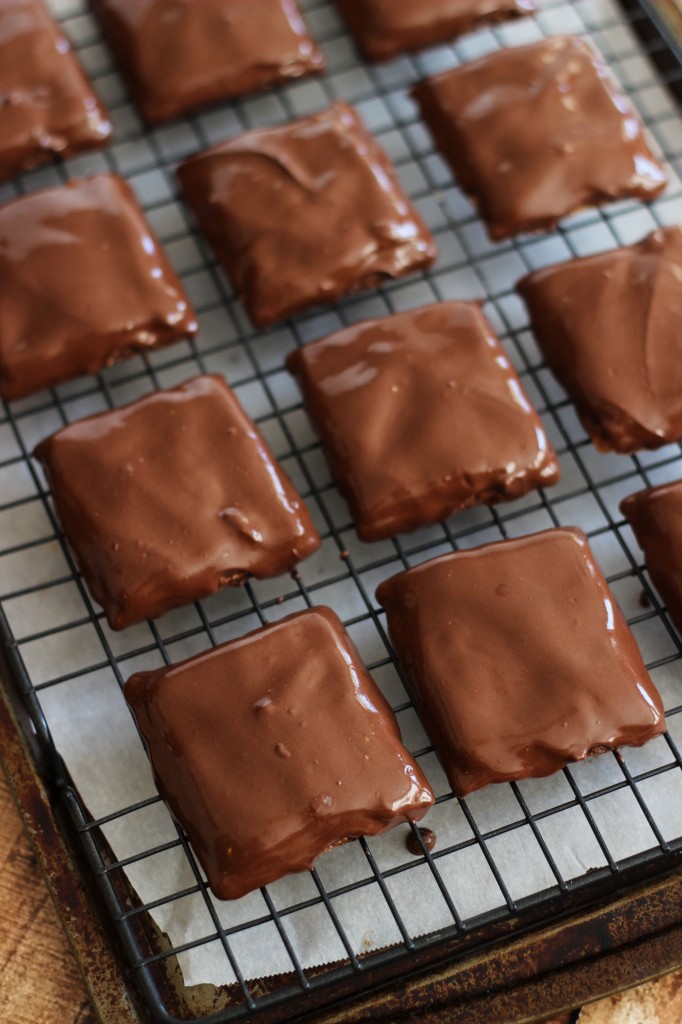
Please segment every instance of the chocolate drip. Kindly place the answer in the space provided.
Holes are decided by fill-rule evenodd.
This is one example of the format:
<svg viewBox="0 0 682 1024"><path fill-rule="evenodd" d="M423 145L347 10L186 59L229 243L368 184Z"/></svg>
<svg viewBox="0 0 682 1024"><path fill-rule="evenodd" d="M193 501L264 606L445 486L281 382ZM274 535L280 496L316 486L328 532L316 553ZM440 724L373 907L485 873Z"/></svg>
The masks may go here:
<svg viewBox="0 0 682 1024"><path fill-rule="evenodd" d="M426 849L430 852L435 848L437 840L436 833L429 829L421 827L417 830ZM413 830L408 833L405 844L408 851L415 856L423 856L424 854L422 847Z"/></svg>

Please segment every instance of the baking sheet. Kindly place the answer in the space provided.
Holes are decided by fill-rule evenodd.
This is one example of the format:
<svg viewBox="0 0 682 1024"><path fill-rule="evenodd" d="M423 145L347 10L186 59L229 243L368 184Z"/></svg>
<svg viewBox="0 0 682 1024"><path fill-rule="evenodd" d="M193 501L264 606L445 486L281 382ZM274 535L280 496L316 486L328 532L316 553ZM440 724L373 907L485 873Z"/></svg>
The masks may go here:
<svg viewBox="0 0 682 1024"><path fill-rule="evenodd" d="M325 49L330 73L147 133L143 130L83 3L57 0L53 4L112 111L117 139L108 151L67 162L68 177L113 169L129 178L200 312L199 339L138 359L11 406L12 417L0 419L0 598L54 739L93 818L112 817L101 828L137 892L176 949L186 983L227 984L236 978L211 913L228 930L230 953L247 980L292 970L288 941L304 968L349 956L338 929L321 896L321 886L355 955L404 940L454 926L453 907L465 922L661 845L682 840L682 773L672 744L662 737L639 750L623 750L624 770L614 755L603 756L547 779L488 788L460 802L454 799L390 658L373 597L376 584L399 569L457 546L466 547L559 524L582 526L629 620L669 713L670 737L682 743L682 686L677 635L656 610L641 607L641 581L630 573L642 556L617 510L620 498L647 484L682 477L679 445L633 458L595 453L559 388L543 367L512 285L528 269L637 240L658 224L682 223L682 190L678 176L682 138L679 115L617 5L606 0L541 1L539 15L374 69L361 65L329 2L303 2L310 27ZM431 864L412 857L405 848L406 825L387 835L335 849L318 860L316 877L306 873L283 880L261 892L225 904L196 889L197 877L165 808L157 799L144 752L120 693L120 682L134 672L181 659L201 650L307 605L329 603L339 613L398 716L406 745L416 753L440 800L422 823L436 831L439 842ZM285 577L232 591L116 635L91 610L51 524L44 480L20 455L64 422L131 400L157 386L172 386L202 371L224 373L303 494L315 489L308 503L325 540L320 552L300 566L300 582ZM282 361L290 348L362 317L423 305L441 298L481 298L561 457L563 476L559 486L514 503L457 514L446 523L391 542L364 546L356 539ZM403 183L435 234L441 256L433 270L297 319L295 324L255 335L177 198L171 167L181 157L252 126L275 123L324 107L336 96L353 102L396 163ZM590 33L651 125L653 145L666 156L671 186L651 208L632 202L584 212L565 222L561 232L493 246L432 145L405 92L414 80L496 48L565 32ZM62 170L48 167L0 190L0 199L61 181ZM284 936L271 914L277 909Z"/></svg>

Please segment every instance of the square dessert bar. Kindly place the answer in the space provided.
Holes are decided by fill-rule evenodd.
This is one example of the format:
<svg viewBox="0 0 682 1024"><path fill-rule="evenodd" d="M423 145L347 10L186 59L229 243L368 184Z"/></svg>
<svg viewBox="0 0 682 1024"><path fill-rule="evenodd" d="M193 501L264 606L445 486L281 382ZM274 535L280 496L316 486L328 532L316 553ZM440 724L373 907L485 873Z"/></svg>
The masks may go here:
<svg viewBox="0 0 682 1024"><path fill-rule="evenodd" d="M250 131L184 162L177 171L187 200L256 327L264 327L317 304L333 302L347 293L373 287L385 279L399 277L432 263L436 253L432 238L400 187L394 169L355 111L342 102L327 110L279 127Z"/></svg>
<svg viewBox="0 0 682 1024"><path fill-rule="evenodd" d="M585 535L577 529L557 529L439 557L384 581L377 590L377 599L387 612L391 640L412 687L421 718L434 743L455 794L462 796L492 783L549 775L571 762L624 745L639 746L666 730L661 700L647 672L634 639L591 552Z"/></svg>
<svg viewBox="0 0 682 1024"><path fill-rule="evenodd" d="M531 13L535 8L534 0L336 0L336 4L367 59L374 61L386 60L398 54L417 50L450 40L481 27Z"/></svg>
<svg viewBox="0 0 682 1024"><path fill-rule="evenodd" d="M556 37L526 46L500 51L417 84L414 94L437 145L455 173L461 187L475 202L493 240L502 239L521 232L547 230L581 207L629 197L651 199L666 186L665 173L649 149L635 111L614 82L602 58L585 39Z"/></svg>
<svg viewBox="0 0 682 1024"><path fill-rule="evenodd" d="M107 115L72 52L68 42L40 0L4 0L0 5L0 182L47 161L53 153L67 157L83 151L105 145L112 133Z"/></svg>
<svg viewBox="0 0 682 1024"><path fill-rule="evenodd" d="M197 331L196 320L184 290L149 227L128 183L115 175L103 175L26 195L0 207L0 395L11 400L84 374L93 373L128 355L166 345Z"/></svg>
<svg viewBox="0 0 682 1024"><path fill-rule="evenodd" d="M559 465L545 432L495 334L476 304L450 302L354 325L290 353L286 366L300 381L306 408L320 435L334 481L349 503L359 536L366 541L378 540L447 518L453 511L477 504L517 498L537 487L550 485L559 478Z"/></svg>
<svg viewBox="0 0 682 1024"><path fill-rule="evenodd" d="M216 897L234 900L287 874L309 869L317 855L346 838L378 834L402 822L421 819L435 798L418 765L403 746L395 716L362 663L339 618L328 608L317 608L288 617L175 666L133 675L124 689L148 751L159 792L190 839Z"/></svg>
<svg viewBox="0 0 682 1024"><path fill-rule="evenodd" d="M643 449L654 449L682 438L682 242L682 227L657 230L638 244L535 271L519 282L518 290L528 306L532 326L550 368L574 401L582 423L598 449L628 453Z"/></svg>
<svg viewBox="0 0 682 1024"><path fill-rule="evenodd" d="M647 569L653 583L666 604L671 618L678 630L682 632L682 480L644 489L625 498L619 507L629 523L644 554Z"/></svg>
<svg viewBox="0 0 682 1024"><path fill-rule="evenodd" d="M177 117L190 110L212 102L244 95L324 69L324 59L309 34L294 0L93 0L93 6L100 19L105 35L118 57L136 103L148 123L156 123Z"/></svg>
<svg viewBox="0 0 682 1024"><path fill-rule="evenodd" d="M126 406L75 422L40 443L34 453L46 469L63 532L71 546L92 596L101 604L112 628L119 629L211 594L223 587L243 583L249 575L265 578L285 573L319 547L320 539L298 494L224 380L216 376L201 376L171 390L156 392Z"/></svg>

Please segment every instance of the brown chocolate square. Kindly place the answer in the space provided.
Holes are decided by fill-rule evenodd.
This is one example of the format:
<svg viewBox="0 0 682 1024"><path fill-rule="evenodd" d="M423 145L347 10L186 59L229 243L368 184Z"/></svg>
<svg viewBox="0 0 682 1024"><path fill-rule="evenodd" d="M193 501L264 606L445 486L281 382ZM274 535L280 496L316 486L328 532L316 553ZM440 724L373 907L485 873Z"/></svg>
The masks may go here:
<svg viewBox="0 0 682 1024"><path fill-rule="evenodd" d="M288 617L173 667L133 675L124 690L145 742L160 793L188 835L217 898L234 899L287 874L308 869L321 852L348 837L379 834L397 824L421 818L435 798L418 765L402 745L396 718L363 664L339 618L328 608L318 608Z"/></svg>
<svg viewBox="0 0 682 1024"><path fill-rule="evenodd" d="M530 13L536 9L533 0L336 0L336 4L367 59L374 61L382 61L401 53L413 51L451 40L476 29Z"/></svg>
<svg viewBox="0 0 682 1024"><path fill-rule="evenodd" d="M462 796L489 784L552 774L567 764L624 745L640 746L666 729L660 697L647 672L634 639L591 552L585 535L577 529L557 529L435 558L380 584L376 599L387 611L391 640L412 687L420 715L443 764L454 792Z"/></svg>
<svg viewBox="0 0 682 1024"><path fill-rule="evenodd" d="M155 392L127 406L75 422L38 444L35 454L45 467L64 534L72 547L92 596L101 604L113 629L119 629L211 594L225 586L243 583L247 577L268 578L288 571L319 547L320 539L298 494L224 380L216 376L201 376L171 390Z"/></svg>
<svg viewBox="0 0 682 1024"><path fill-rule="evenodd" d="M557 460L543 428L499 342L477 304L450 302L354 325L290 353L286 364L300 381L307 410L319 432L334 481L348 501L359 536L366 541L377 540L444 519L454 511L476 504L517 498L537 487L551 485L560 476Z"/></svg>
<svg viewBox="0 0 682 1024"><path fill-rule="evenodd" d="M436 253L432 238L401 189L393 168L354 110L342 102L327 110L280 127L250 131L184 162L178 172L185 196L256 327L266 326L320 303L329 303L350 292L374 287L386 279L399 277L432 263Z"/></svg>
<svg viewBox="0 0 682 1024"><path fill-rule="evenodd" d="M678 630L682 631L682 480L635 492L623 500L620 507L644 553L647 570L653 583L666 604L671 618Z"/></svg>
<svg viewBox="0 0 682 1024"><path fill-rule="evenodd" d="M183 288L147 224L129 185L117 176L104 175L29 194L0 207L0 396L14 399L100 369L131 354L167 345L197 331L195 316Z"/></svg>
<svg viewBox="0 0 682 1024"><path fill-rule="evenodd" d="M0 6L0 181L8 180L17 174L42 164L55 154L65 157L105 145L111 135L111 127L106 113L72 52L68 42L40 0L4 0Z"/></svg>
<svg viewBox="0 0 682 1024"><path fill-rule="evenodd" d="M651 199L666 186L665 173L649 149L635 111L614 82L603 59L586 40L572 37L556 37L526 46L500 51L420 83L413 92L437 145L452 168L461 187L475 202L493 240L523 232L554 228L562 218L585 205L600 204L627 197Z"/></svg>
<svg viewBox="0 0 682 1024"><path fill-rule="evenodd" d="M93 5L125 74L135 101L148 123L159 123L209 103L241 96L324 69L323 56L310 36L294 0L144 0L93 0Z"/></svg>
<svg viewBox="0 0 682 1024"><path fill-rule="evenodd" d="M643 449L653 449L682 438L682 337L679 330L682 317L682 228L674 227L656 231L638 244L536 271L522 280L517 287L529 308L532 326L549 366L573 400L583 424L597 448L627 453Z"/></svg>

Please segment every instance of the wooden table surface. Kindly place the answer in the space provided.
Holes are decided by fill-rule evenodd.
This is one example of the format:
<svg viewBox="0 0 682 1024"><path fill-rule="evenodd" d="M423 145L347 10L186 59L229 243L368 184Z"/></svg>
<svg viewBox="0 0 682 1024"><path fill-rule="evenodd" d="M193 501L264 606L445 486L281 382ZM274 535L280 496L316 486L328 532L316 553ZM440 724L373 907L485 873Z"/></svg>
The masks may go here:
<svg viewBox="0 0 682 1024"><path fill-rule="evenodd" d="M24 831L18 814L0 769L0 1018L4 1024L96 1024L82 981Z"/></svg>
<svg viewBox="0 0 682 1024"><path fill-rule="evenodd" d="M3 777L0 770L0 1019L3 1024L97 1024L74 961ZM580 1024L682 1024L682 971L629 992L584 1008L579 1019ZM567 1024L568 1017L555 1018L550 1024Z"/></svg>

